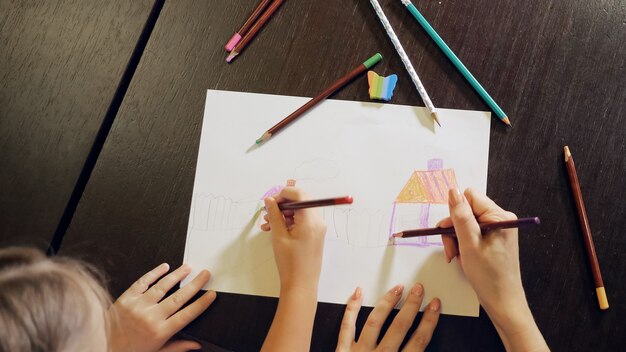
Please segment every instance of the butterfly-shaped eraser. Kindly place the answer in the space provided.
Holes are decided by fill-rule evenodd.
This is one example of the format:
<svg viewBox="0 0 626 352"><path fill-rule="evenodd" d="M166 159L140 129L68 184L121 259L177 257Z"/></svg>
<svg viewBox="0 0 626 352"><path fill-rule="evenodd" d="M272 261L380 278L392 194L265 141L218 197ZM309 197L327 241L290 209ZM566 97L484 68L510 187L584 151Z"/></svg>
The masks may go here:
<svg viewBox="0 0 626 352"><path fill-rule="evenodd" d="M371 99L375 99L387 101L390 101L393 95L393 90L395 89L398 78L396 74L393 74L387 77L383 77L379 76L376 72L372 71L368 71L368 75L369 93Z"/></svg>

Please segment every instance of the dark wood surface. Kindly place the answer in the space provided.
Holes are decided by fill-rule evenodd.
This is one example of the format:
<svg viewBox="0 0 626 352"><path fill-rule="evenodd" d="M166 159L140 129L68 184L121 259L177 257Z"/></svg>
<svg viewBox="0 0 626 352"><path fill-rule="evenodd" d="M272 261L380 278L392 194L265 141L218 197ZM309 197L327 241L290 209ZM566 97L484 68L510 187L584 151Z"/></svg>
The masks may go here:
<svg viewBox="0 0 626 352"><path fill-rule="evenodd" d="M112 103L137 42L152 8L154 0L128 1L65 0L61 1L14 1L0 0L0 245L30 245L46 250L59 225L101 126Z"/></svg>
<svg viewBox="0 0 626 352"><path fill-rule="evenodd" d="M542 227L524 231L520 238L520 259L527 296L539 326L554 351L616 350L626 345L625 320L626 237L622 233L626 227L625 142L626 68L626 5L612 0L539 0L416 1L418 7L512 119L512 130L494 119L491 132L488 195L505 208L524 216L541 216ZM206 90L217 89L304 96L313 96L356 63L380 50L385 60L375 69L382 74L398 73L400 80L392 103L423 105L367 0L288 1L233 65L226 65L223 46L255 6L257 1L168 1L166 2L63 243L60 253L78 256L97 264L109 275L112 294L119 294L142 274L164 260L176 265L182 262ZM488 110L481 100L397 0L381 2L437 107ZM271 321L277 300L221 293L211 308L186 329L187 333L235 351L251 351L259 349ZM576 161L611 309L599 312L561 150L568 143ZM480 318L442 317L429 350L498 350L503 348L489 320L482 311ZM314 331L312 350L334 350L343 306L319 304ZM368 101L365 77L338 92L335 98ZM362 310L359 322L361 327L369 310Z"/></svg>

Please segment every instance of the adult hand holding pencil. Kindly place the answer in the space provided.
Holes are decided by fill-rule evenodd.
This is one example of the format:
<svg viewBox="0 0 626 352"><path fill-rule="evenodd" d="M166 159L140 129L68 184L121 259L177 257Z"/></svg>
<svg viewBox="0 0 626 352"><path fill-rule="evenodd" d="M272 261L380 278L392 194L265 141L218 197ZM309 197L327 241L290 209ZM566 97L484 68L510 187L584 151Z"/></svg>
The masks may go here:
<svg viewBox="0 0 626 352"><path fill-rule="evenodd" d="M519 259L518 228L500 229L486 233L482 233L479 223L491 223L517 220L515 214L504 210L485 195L469 189L462 193L457 189L451 189L448 196L450 216L440 221L436 226L446 228L454 226L457 237L442 236L445 255L448 262L457 257L463 271L476 293L481 304L493 322L507 350L526 350L547 351L548 347L534 320L526 299L521 279Z"/></svg>

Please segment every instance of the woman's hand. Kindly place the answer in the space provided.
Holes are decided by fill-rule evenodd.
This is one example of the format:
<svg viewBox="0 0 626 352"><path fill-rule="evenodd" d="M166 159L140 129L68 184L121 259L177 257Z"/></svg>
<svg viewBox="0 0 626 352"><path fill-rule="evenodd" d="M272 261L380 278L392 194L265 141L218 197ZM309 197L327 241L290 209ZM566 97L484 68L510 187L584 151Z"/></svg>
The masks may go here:
<svg viewBox="0 0 626 352"><path fill-rule="evenodd" d="M462 195L458 189L449 191L449 201L450 217L439 222L438 227L455 227L456 237L443 236L444 250L448 262L457 257L466 276L476 293L481 304L493 322L500 335L507 350L542 350L548 348L535 323L527 303L521 279L517 228L496 230L482 234L478 223L496 222L517 219L516 215L503 209L486 196L467 188Z"/></svg>
<svg viewBox="0 0 626 352"><path fill-rule="evenodd" d="M201 345L193 341L174 341L166 344L171 337L191 322L209 307L216 297L216 293L212 291L207 292L185 308L181 309L209 280L210 274L207 270L203 270L189 283L171 295L164 299L167 292L182 280L191 272L191 268L185 264L161 279L169 270L168 264L163 263L140 278L127 290L123 293L110 309L111 318L110 351L132 351L136 352L149 351L184 351L201 349ZM160 281L150 287L156 280Z"/></svg>
<svg viewBox="0 0 626 352"><path fill-rule="evenodd" d="M389 314L402 296L403 286L399 284L386 293L379 301L370 314L362 330L358 341L355 341L355 325L362 302L362 290L358 287L351 297L347 305L340 331L337 349L338 352L369 351L398 351L421 306L424 295L424 287L417 282L410 291L405 302L378 345L377 341L382 327ZM417 328L402 351L424 351L430 340L439 319L441 304L438 298L434 298L425 308L423 316Z"/></svg>

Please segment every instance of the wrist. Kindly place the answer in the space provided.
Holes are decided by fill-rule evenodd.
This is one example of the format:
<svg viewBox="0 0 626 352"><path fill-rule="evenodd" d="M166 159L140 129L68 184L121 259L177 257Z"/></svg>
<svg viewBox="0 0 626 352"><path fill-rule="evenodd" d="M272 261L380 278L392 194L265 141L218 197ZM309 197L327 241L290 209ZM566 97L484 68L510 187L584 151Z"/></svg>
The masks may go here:
<svg viewBox="0 0 626 352"><path fill-rule="evenodd" d="M496 328L508 352L509 351L543 351L548 349L544 339L535 322L529 307L524 299L522 303L518 302L507 310L490 311L486 309L487 313L490 317Z"/></svg>

